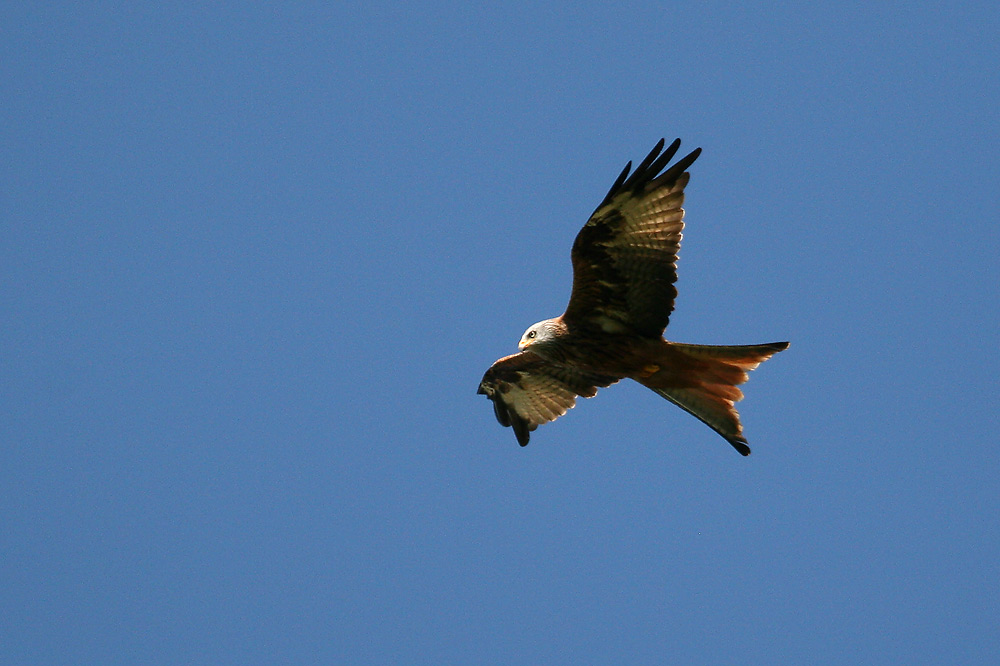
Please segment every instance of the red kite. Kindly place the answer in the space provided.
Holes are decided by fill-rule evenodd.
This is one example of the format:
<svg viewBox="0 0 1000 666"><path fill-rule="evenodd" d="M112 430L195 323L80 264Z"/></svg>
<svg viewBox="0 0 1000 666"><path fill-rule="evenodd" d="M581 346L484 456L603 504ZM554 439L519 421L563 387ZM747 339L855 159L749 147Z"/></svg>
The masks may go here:
<svg viewBox="0 0 1000 666"><path fill-rule="evenodd" d="M482 378L478 391L492 401L497 419L504 427L512 427L520 446L526 446L531 432L544 423L555 420L575 405L576 396L593 397L599 387L605 387L629 377L700 419L745 456L751 454L734 403L744 397L738 386L748 379L747 373L776 353L787 348L788 342L735 346L694 345L669 342L662 337L674 305L677 257L683 229L683 191L690 177L686 170L700 154L700 147L661 173L678 150L681 140L675 140L664 152L662 139L630 175L630 161L575 239L571 255L574 272L572 293L564 315L532 325L520 339L519 353L497 360Z"/></svg>

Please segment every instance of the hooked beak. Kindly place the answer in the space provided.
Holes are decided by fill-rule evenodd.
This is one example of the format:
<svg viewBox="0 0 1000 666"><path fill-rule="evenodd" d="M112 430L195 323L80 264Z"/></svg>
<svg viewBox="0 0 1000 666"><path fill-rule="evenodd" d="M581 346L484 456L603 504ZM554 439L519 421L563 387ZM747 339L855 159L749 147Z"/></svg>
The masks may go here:
<svg viewBox="0 0 1000 666"><path fill-rule="evenodd" d="M519 350L523 351L528 347L530 346L531 342L532 341L523 340L519 342L518 346Z"/></svg>

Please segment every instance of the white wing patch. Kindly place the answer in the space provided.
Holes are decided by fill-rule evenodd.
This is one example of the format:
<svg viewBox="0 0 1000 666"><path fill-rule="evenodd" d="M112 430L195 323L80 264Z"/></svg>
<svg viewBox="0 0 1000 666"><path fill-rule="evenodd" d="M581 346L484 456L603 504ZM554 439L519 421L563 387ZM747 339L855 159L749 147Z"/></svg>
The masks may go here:
<svg viewBox="0 0 1000 666"><path fill-rule="evenodd" d="M628 328L619 320L599 314L591 319L598 324L603 332L611 334L620 334L628 331Z"/></svg>

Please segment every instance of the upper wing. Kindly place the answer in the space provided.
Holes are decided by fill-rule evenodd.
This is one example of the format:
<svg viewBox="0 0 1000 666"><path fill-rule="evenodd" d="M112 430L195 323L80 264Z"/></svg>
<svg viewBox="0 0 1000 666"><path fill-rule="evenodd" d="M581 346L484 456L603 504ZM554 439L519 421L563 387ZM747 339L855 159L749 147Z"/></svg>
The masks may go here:
<svg viewBox="0 0 1000 666"><path fill-rule="evenodd" d="M676 262L683 229L683 191L690 177L685 171L700 154L700 147L659 175L679 148L680 140L676 140L661 154L664 144L662 139L629 177L631 162L624 169L604 199L575 239L572 251L574 277L572 294L563 319L571 326L596 327L606 332L613 332L620 326L644 336L660 337L668 322L676 294Z"/></svg>
<svg viewBox="0 0 1000 666"><path fill-rule="evenodd" d="M497 419L504 427L513 427L519 444L524 447L529 442L529 433L542 424L556 419L575 405L576 396L593 397L597 391L597 387L605 387L617 382L619 378L582 372L550 363L528 350L497 360L485 374L477 392L486 395L493 403Z"/></svg>

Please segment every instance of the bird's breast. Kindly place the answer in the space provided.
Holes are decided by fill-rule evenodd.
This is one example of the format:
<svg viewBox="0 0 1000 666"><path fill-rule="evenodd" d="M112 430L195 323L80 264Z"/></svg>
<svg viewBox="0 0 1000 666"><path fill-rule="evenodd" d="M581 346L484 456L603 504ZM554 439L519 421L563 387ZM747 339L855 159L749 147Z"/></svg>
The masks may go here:
<svg viewBox="0 0 1000 666"><path fill-rule="evenodd" d="M647 355L642 353L642 341L631 335L624 334L614 335L599 335L596 331L592 334L568 334L560 338L558 347L550 360L585 371L606 375L623 376L632 374L634 370L645 362Z"/></svg>

